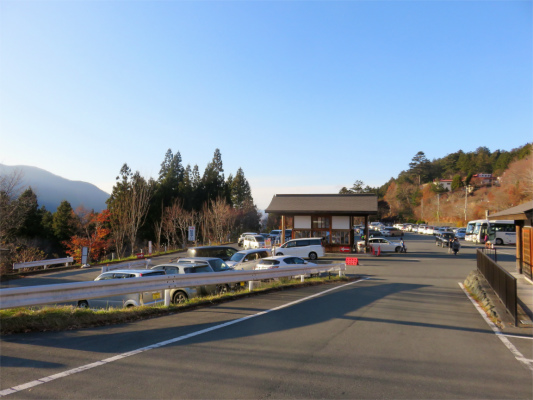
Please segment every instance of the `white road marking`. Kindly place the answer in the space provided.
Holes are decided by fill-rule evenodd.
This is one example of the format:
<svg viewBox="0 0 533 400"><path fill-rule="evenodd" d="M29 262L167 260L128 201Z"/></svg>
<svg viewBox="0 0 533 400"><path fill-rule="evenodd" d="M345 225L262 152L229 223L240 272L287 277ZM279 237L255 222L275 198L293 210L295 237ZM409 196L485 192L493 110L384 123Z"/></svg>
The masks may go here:
<svg viewBox="0 0 533 400"><path fill-rule="evenodd" d="M527 368L533 371L533 365L530 364L531 360L525 358L511 342L507 338L499 329L488 317L484 311L474 299L470 295L466 290L463 284L459 282L458 284L475 307L486 322L489 325L496 335L502 342L511 352L517 360L524 364Z"/></svg>
<svg viewBox="0 0 533 400"><path fill-rule="evenodd" d="M344 287L370 279L371 278L367 277L362 279L329 289L301 299L261 312L208 328L148 346L124 353L76 368L36 380L7 389L0 391L0 397L1 397L28 389L38 385L81 372L129 357L138 354L170 344L174 343L235 324L275 311L306 301L332 291L340 289Z"/></svg>
<svg viewBox="0 0 533 400"><path fill-rule="evenodd" d="M512 338L522 339L533 340L533 337L527 336L510 335L508 334L499 333L499 335Z"/></svg>

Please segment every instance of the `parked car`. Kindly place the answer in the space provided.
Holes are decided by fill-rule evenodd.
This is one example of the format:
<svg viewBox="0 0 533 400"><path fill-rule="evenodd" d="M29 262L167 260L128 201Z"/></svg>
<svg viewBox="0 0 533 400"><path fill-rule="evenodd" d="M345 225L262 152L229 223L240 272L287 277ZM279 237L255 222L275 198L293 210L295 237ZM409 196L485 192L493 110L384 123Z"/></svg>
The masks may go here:
<svg viewBox="0 0 533 400"><path fill-rule="evenodd" d="M142 305L153 305L164 300L162 291L149 291L151 292L136 293L93 299L79 300L77 304L80 308L124 308ZM98 281L117 279L141 278L151 276L165 275L165 271L154 271L147 269L142 269L138 270L132 269L122 269L106 272L101 274L93 280Z"/></svg>
<svg viewBox="0 0 533 400"><path fill-rule="evenodd" d="M298 265L316 266L317 264L312 263L308 262L300 257L292 256L274 256L268 257L260 260L255 269L257 270L261 270L279 268Z"/></svg>
<svg viewBox="0 0 533 400"><path fill-rule="evenodd" d="M242 233L240 237L238 239L238 246L242 247L244 242L245 237L249 235L257 235L257 233L255 232L244 232L246 233Z"/></svg>
<svg viewBox="0 0 533 400"><path fill-rule="evenodd" d="M438 233L435 237L435 245L438 246L445 247L449 247L451 242L454 240L455 236L452 232L441 232L443 233Z"/></svg>
<svg viewBox="0 0 533 400"><path fill-rule="evenodd" d="M319 257L323 257L325 254L325 250L323 246L320 238L301 238L299 239L293 239L287 242L280 246L273 249L273 253L277 256L285 255L289 255L308 258L315 261Z"/></svg>
<svg viewBox="0 0 533 400"><path fill-rule="evenodd" d="M240 251L234 254L230 260L226 262L227 265L236 270L253 270L258 262L263 258L270 257L271 255L269 249L249 249Z"/></svg>
<svg viewBox="0 0 533 400"><path fill-rule="evenodd" d="M278 244L285 241L290 240L292 237L292 229L285 229L285 236L284 240L281 240L281 230L273 230L270 232L270 236L273 244L278 243Z"/></svg>
<svg viewBox="0 0 533 400"><path fill-rule="evenodd" d="M400 252L402 246L400 242L396 242L383 238L369 238L369 245L377 252L379 248L381 252ZM358 241L357 244L358 250L361 251L364 249L365 243L364 241Z"/></svg>
<svg viewBox="0 0 533 400"><path fill-rule="evenodd" d="M255 234L257 235L247 235L244 240L243 244L243 248L246 249L250 249L265 248L265 238L261 235Z"/></svg>
<svg viewBox="0 0 533 400"><path fill-rule="evenodd" d="M455 232L455 236L459 239L465 239L466 229L467 228L460 228Z"/></svg>
<svg viewBox="0 0 533 400"><path fill-rule="evenodd" d="M204 296L220 294L229 291L233 286L226 284L213 284L184 288L172 288L170 294L171 301L175 304L182 303L191 298L199 296ZM215 272L209 264L205 263L199 263L178 262L174 263L163 264L152 267L152 270L163 271L168 275Z"/></svg>
<svg viewBox="0 0 533 400"><path fill-rule="evenodd" d="M210 257L219 258L225 261L229 260L237 251L236 249L228 246L202 246L200 247L189 248L187 251L187 257Z"/></svg>
<svg viewBox="0 0 533 400"><path fill-rule="evenodd" d="M198 257L194 258L179 258L175 263L182 264L194 264L200 266L210 266L202 271L195 271L198 272L217 272L230 271L234 269L221 259L212 257ZM219 292L230 290L234 290L244 285L243 281L236 283L230 283L226 285L221 285Z"/></svg>
<svg viewBox="0 0 533 400"><path fill-rule="evenodd" d="M209 265L214 272L225 271L232 269L225 261L219 258L213 257L186 257L182 258L176 259L176 263L186 263L190 264Z"/></svg>
<svg viewBox="0 0 533 400"><path fill-rule="evenodd" d="M404 234L404 232L397 228L391 227L386 227L381 230L381 233L386 237L403 236Z"/></svg>

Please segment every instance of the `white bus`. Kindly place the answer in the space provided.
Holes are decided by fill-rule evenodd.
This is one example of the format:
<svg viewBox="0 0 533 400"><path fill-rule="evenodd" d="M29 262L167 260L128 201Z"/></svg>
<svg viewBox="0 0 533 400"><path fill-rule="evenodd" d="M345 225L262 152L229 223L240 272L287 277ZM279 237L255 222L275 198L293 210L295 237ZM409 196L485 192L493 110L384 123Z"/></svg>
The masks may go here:
<svg viewBox="0 0 533 400"><path fill-rule="evenodd" d="M492 243L499 245L510 244L516 244L516 237L515 224L513 220L490 220L485 219L481 220L475 220L468 223L465 236L465 240L471 241L475 243L485 243L485 235L488 235L488 240Z"/></svg>

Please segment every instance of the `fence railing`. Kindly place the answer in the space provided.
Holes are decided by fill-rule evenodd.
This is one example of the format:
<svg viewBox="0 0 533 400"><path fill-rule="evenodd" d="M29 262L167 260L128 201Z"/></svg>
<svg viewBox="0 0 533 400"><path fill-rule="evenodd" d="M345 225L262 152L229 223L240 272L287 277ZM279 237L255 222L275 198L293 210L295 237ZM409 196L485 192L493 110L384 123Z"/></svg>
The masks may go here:
<svg viewBox="0 0 533 400"><path fill-rule="evenodd" d="M46 269L47 266L52 265L63 264L68 265L68 264L73 262L74 261L72 257L66 257L68 258L52 259L35 261L20 263L14 263L13 265L13 269L29 268L33 267L42 266Z"/></svg>
<svg viewBox="0 0 533 400"><path fill-rule="evenodd" d="M496 261L491 258L480 249L477 249L477 265L478 269L483 275L504 305L512 317L515 324L517 320L517 283L516 278L496 263Z"/></svg>
<svg viewBox="0 0 533 400"><path fill-rule="evenodd" d="M346 264L321 264L313 266L301 266L262 270L243 271L239 270L232 271L214 272L146 277L135 279L118 279L57 284L15 288L0 289L0 309L4 309L49 304L57 304L66 303L83 299L91 299L112 296L153 291L167 291L173 288L231 283L236 282L257 281L285 277L338 271L341 276L346 268ZM169 296L165 295L165 305L169 306Z"/></svg>

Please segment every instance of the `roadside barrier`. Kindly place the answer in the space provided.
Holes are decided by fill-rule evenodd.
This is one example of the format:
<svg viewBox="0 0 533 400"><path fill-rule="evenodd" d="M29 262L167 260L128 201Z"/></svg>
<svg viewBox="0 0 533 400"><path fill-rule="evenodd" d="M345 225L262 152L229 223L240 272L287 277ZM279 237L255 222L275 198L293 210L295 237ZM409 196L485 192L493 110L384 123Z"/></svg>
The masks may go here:
<svg viewBox="0 0 533 400"><path fill-rule="evenodd" d="M345 264L348 265L352 265L356 266L359 265L358 258L354 257L347 257L345 261Z"/></svg>
<svg viewBox="0 0 533 400"><path fill-rule="evenodd" d="M91 281L0 289L0 309L4 309L49 304L59 304L82 300L136 293L156 291L165 291L165 306L170 305L170 288L185 287L255 281L294 276L300 276L318 274L324 272L330 273L336 271L342 276L347 267L343 262L335 264L321 264L310 266L306 265L265 270L258 270L246 271L238 270L189 274L180 274L146 277L139 279L116 279L97 281Z"/></svg>

